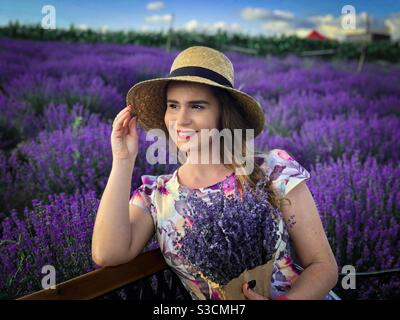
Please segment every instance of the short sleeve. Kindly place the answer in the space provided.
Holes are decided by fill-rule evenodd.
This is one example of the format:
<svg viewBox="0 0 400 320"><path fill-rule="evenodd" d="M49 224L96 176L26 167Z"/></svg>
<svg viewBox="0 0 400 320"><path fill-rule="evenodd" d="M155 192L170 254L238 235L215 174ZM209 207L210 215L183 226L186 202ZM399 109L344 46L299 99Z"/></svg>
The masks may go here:
<svg viewBox="0 0 400 320"><path fill-rule="evenodd" d="M143 209L147 212L153 215L151 207L152 201L152 195L154 191L157 187L157 176L149 175L141 175L142 184L137 188L133 192L129 202L130 205L135 205ZM153 216L153 220L155 221L155 217Z"/></svg>
<svg viewBox="0 0 400 320"><path fill-rule="evenodd" d="M262 155L263 159L261 162L260 167L267 175L271 179L274 186L281 196L285 196L296 186L303 181L308 181L310 178L310 173L286 151L282 149L272 149L267 153Z"/></svg>

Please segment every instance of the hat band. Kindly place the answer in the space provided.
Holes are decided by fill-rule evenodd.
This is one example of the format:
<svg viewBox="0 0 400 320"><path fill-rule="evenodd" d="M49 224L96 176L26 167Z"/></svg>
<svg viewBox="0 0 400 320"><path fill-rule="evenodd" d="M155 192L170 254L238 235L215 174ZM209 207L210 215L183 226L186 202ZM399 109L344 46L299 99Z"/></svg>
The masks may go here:
<svg viewBox="0 0 400 320"><path fill-rule="evenodd" d="M220 74L212 70L206 68L194 66L190 66L188 67L184 67L178 68L171 72L168 77L183 76L196 76L208 79L220 84L226 86L233 88L233 86L230 81Z"/></svg>

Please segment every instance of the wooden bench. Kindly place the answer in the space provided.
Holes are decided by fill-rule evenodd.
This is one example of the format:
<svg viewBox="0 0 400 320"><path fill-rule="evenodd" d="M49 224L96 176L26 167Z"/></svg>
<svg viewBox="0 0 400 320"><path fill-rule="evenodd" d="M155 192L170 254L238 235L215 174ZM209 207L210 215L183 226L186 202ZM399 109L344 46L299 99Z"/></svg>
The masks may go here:
<svg viewBox="0 0 400 320"><path fill-rule="evenodd" d="M56 285L56 289L44 289L19 298L16 300L83 300L107 298L119 298L112 294L119 289L126 287L128 291L134 299L146 300L149 299L175 299L178 293L184 299L191 299L190 295L185 289L177 276L172 272L166 263L159 248L141 254L128 263L117 266L109 267L104 267L61 283ZM157 288L154 292L151 282L151 276L157 276Z"/></svg>
<svg viewBox="0 0 400 320"><path fill-rule="evenodd" d="M119 295L122 289L125 295L124 299L143 300L163 299L168 300L192 300L191 296L186 290L177 275L172 271L165 261L163 256L159 248L142 253L128 263L112 267L103 267L61 283L57 285L55 289L44 289L21 297L16 300L78 300L101 299L115 299L120 300L123 298ZM357 280L364 280L373 277L383 278L389 276L400 276L400 269L392 269L388 270L362 273L357 273ZM339 274L338 289L339 289L341 278L347 274Z"/></svg>

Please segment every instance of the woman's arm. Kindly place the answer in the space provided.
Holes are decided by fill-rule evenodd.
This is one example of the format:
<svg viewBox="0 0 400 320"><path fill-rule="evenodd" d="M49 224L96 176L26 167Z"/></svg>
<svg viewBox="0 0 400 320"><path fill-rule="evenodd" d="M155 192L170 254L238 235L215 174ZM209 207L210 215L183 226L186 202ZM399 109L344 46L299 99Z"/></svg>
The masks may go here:
<svg viewBox="0 0 400 320"><path fill-rule="evenodd" d="M123 260L129 251L132 235L129 213L129 201L131 185L131 180L133 173L135 163L135 159L131 160L113 160L111 172L105 189L102 195L95 221L92 238L92 259L97 265L104 266L111 261L116 261Z"/></svg>
<svg viewBox="0 0 400 320"><path fill-rule="evenodd" d="M291 201L291 205L285 201L281 210L285 221L288 226L290 236L292 239L294 248L304 269L298 278L294 281L292 286L285 296L289 299L296 300L323 299L336 284L338 279L338 267L324 230L322 224L317 208L311 193L307 186L305 180L291 190L286 196ZM268 300L270 297L263 297L247 287L247 283L243 283L243 294L249 299L254 300Z"/></svg>
<svg viewBox="0 0 400 320"><path fill-rule="evenodd" d="M309 189L305 181L303 181L289 192L286 196L291 201L291 205L285 201L281 211L288 226L290 236L292 240L294 248L304 270L294 282L291 289L287 292L286 296L290 299L323 299L336 284L338 280L338 267L334 256L324 230L315 202Z"/></svg>

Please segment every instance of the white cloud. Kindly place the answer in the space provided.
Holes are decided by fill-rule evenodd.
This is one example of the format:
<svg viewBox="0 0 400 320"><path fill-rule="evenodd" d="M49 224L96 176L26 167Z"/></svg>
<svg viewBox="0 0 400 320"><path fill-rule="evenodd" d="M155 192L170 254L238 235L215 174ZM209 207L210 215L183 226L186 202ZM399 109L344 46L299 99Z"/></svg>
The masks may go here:
<svg viewBox="0 0 400 320"><path fill-rule="evenodd" d="M237 31L241 30L241 25L238 23L231 23L231 25L230 25L233 30L237 30Z"/></svg>
<svg viewBox="0 0 400 320"><path fill-rule="evenodd" d="M259 8L253 8L247 7L241 11L241 17L244 19L249 20L253 20L262 19L266 17L267 13L265 9Z"/></svg>
<svg viewBox="0 0 400 320"><path fill-rule="evenodd" d="M318 25L321 24L336 24L336 19L333 15L327 14L329 15L319 16L311 16L308 20Z"/></svg>
<svg viewBox="0 0 400 320"><path fill-rule="evenodd" d="M200 23L197 19L193 19L188 21L183 25L183 29L190 32L193 31L210 33L214 33L218 31L219 30L223 30L229 32L237 32L241 30L241 27L239 23L228 23L223 21L219 21L214 23Z"/></svg>
<svg viewBox="0 0 400 320"><path fill-rule="evenodd" d="M88 30L88 25L84 24L78 24L76 28L80 30Z"/></svg>
<svg viewBox="0 0 400 320"><path fill-rule="evenodd" d="M270 10L263 8L245 7L247 8L242 9L240 14L243 19L248 20L289 20L294 18L294 14L293 13L289 11L277 10Z"/></svg>
<svg viewBox="0 0 400 320"><path fill-rule="evenodd" d="M294 14L292 12L279 10L274 10L272 11L274 16L279 17L285 19L292 19L294 18Z"/></svg>
<svg viewBox="0 0 400 320"><path fill-rule="evenodd" d="M107 33L109 30L109 26L107 25L103 25L102 27L101 25L100 32L103 33Z"/></svg>
<svg viewBox="0 0 400 320"><path fill-rule="evenodd" d="M289 33L293 31L293 27L292 24L291 24L286 21L270 21L272 22L267 22L263 24L262 25L262 29L267 32L273 34L284 34Z"/></svg>
<svg viewBox="0 0 400 320"><path fill-rule="evenodd" d="M164 7L164 3L160 1L156 1L158 2L151 2L147 4L146 8L149 10L158 10Z"/></svg>
<svg viewBox="0 0 400 320"><path fill-rule="evenodd" d="M144 25L142 25L140 29L140 31L145 32L150 31L150 28L148 26Z"/></svg>
<svg viewBox="0 0 400 320"><path fill-rule="evenodd" d="M172 15L170 14L167 14L163 15L155 15L147 17L144 19L148 22L152 22L154 23L161 22L170 22L172 19Z"/></svg>
<svg viewBox="0 0 400 320"><path fill-rule="evenodd" d="M286 35L297 34L299 29L304 34L304 27L310 24L309 22L302 20L296 18L293 12L281 10L271 10L263 8L247 7L242 9L240 13L242 18L246 20L257 20L262 22L260 29L261 33L265 35L271 36L276 35Z"/></svg>
<svg viewBox="0 0 400 320"><path fill-rule="evenodd" d="M385 26L388 28L392 38L392 40L400 40L400 13L394 13L396 14L392 14L389 18L385 20Z"/></svg>
<svg viewBox="0 0 400 320"><path fill-rule="evenodd" d="M329 38L340 40L344 40L348 34L365 33L366 25L367 12L361 12L356 14L356 30L346 29L342 27L342 19L344 19L344 15L334 15L330 14L324 15L318 15L309 17L301 18L296 17L293 12L281 10L271 10L259 7L244 7L240 13L242 19L248 20L261 21L260 29L262 33L270 36L275 35L296 35L300 37L304 37L314 29ZM400 13L395 13L385 20L384 24L390 32L393 39L400 39ZM375 21L372 16L369 16L371 29L376 29L379 25L383 26L383 21L379 20Z"/></svg>
<svg viewBox="0 0 400 320"><path fill-rule="evenodd" d="M241 28L239 24L237 23L228 23L223 21L219 21L214 23L208 24L210 23L204 23L203 27L206 32L209 33L216 33L218 30L230 32L237 32L241 30Z"/></svg>
<svg viewBox="0 0 400 320"><path fill-rule="evenodd" d="M306 28L300 28L296 27L293 23L286 21L273 21L269 22L263 23L261 27L264 32L262 33L265 35L271 36L276 35L296 35L299 37L305 37L310 31L310 29Z"/></svg>
<svg viewBox="0 0 400 320"><path fill-rule="evenodd" d="M300 38L305 38L311 31L310 29L306 28L297 28L293 34L299 37Z"/></svg>
<svg viewBox="0 0 400 320"><path fill-rule="evenodd" d="M304 37L310 33L314 29L321 33L323 35L331 39L344 40L348 34L365 33L366 21L367 12L361 12L356 15L356 30L344 29L342 26L342 22L343 16L341 15L335 16L330 14L324 15L312 16L304 20L294 18L291 20L268 20L261 25L261 29L269 35L296 35L300 37ZM371 26L374 21L370 16Z"/></svg>
<svg viewBox="0 0 400 320"><path fill-rule="evenodd" d="M217 29L226 30L227 28L227 23L222 21L220 21L210 25L209 28L213 30L219 30Z"/></svg>
<svg viewBox="0 0 400 320"><path fill-rule="evenodd" d="M190 32L195 31L199 28L199 22L197 20L193 19L188 21L184 24L184 28L185 30Z"/></svg>

